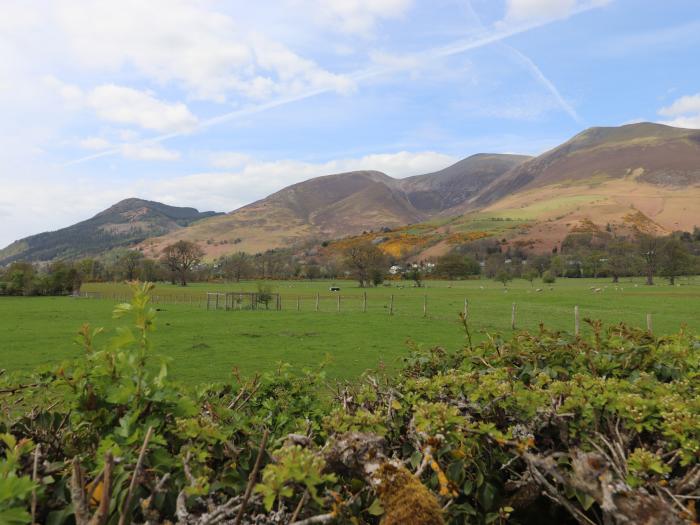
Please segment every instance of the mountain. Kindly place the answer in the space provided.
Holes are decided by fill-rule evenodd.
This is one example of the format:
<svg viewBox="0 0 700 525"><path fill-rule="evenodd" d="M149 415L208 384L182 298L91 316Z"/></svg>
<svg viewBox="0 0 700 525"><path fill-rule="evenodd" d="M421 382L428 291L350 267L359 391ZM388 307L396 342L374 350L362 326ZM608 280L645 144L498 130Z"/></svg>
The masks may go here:
<svg viewBox="0 0 700 525"><path fill-rule="evenodd" d="M133 198L121 201L91 218L63 229L35 235L16 241L0 251L0 266L16 260L45 261L62 258L73 258L99 254L114 248L135 245L149 237L156 236L184 228L202 219L216 215L215 212L200 212L193 208L169 206L161 203Z"/></svg>
<svg viewBox="0 0 700 525"><path fill-rule="evenodd" d="M700 183L700 130L683 129L652 123L641 123L615 127L596 127L585 130L563 144L539 156L517 166L491 183L468 202L470 208L481 208L516 192L555 184L584 185L592 181L601 182L608 180L631 178L640 183L679 188Z"/></svg>
<svg viewBox="0 0 700 525"><path fill-rule="evenodd" d="M654 234L665 234L677 230L691 231L700 221L700 130L684 129L649 123L641 123L616 127L598 127L585 130L563 144L537 157L524 160L492 180L487 185L425 223L376 235L368 235L355 239L380 241L386 252L395 255L409 251L417 258L441 255L458 244L485 237L491 237L535 251L550 251L571 232L611 229L623 235L639 231ZM348 238L344 244L355 242Z"/></svg>
<svg viewBox="0 0 700 525"><path fill-rule="evenodd" d="M156 254L165 246L177 240L184 239L199 243L211 258L236 250L256 252L306 241L333 239L372 230L397 227L427 220L446 209L477 193L498 177L530 157L515 155L484 154L470 157L438 172L398 180L378 171L358 171L318 177L285 188L261 200L222 216L213 217L183 230L173 232L159 238L149 239L143 246L147 253Z"/></svg>
<svg viewBox="0 0 700 525"><path fill-rule="evenodd" d="M418 258L439 255L462 243L489 236L538 251L550 250L573 230L612 228L621 231L641 230L658 234L700 226L700 130L681 129L650 122L614 127L596 127L585 130L559 146L536 157L495 154L476 154L437 172L397 180L379 171L357 171L314 178L288 187L254 203L226 214L200 213L190 208L176 208L134 199L124 201L89 220L68 228L23 239L0 251L0 263L25 258L40 260L100 253L113 247L136 244L148 255L157 256L164 246L181 239L194 241L204 249L209 260L234 251L256 252L304 243L347 239L373 240L394 256L411 252Z"/></svg>
<svg viewBox="0 0 700 525"><path fill-rule="evenodd" d="M521 165L533 157L521 155L487 154L477 154L462 160L438 172L401 179L401 186L407 194L409 200L417 209L430 213L441 212L463 203L475 196L486 187L513 168Z"/></svg>

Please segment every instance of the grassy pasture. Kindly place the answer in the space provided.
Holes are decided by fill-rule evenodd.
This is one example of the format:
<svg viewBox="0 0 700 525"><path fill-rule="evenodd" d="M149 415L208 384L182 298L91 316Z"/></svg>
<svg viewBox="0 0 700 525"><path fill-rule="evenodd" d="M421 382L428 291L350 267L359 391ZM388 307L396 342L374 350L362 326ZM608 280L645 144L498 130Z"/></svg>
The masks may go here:
<svg viewBox="0 0 700 525"><path fill-rule="evenodd" d="M156 351L172 358L172 375L189 383L227 379L235 366L245 374L274 368L281 360L299 367L315 366L328 357L327 374L333 378L356 378L363 370L381 365L394 370L407 350L406 341L425 346L438 344L452 351L464 344L464 335L456 319L468 297L471 323L475 339L485 338L487 333L510 332L512 302L517 304L517 328L536 329L541 321L551 328L573 330L573 305L580 305L581 318L590 317L611 324L622 322L644 327L647 313L652 313L655 333L674 333L685 323L692 332L700 332L700 281L683 280L680 287L669 287L663 280L653 287L644 286L640 280L626 280L615 286L604 280L560 280L552 286L516 280L505 290L501 284L490 281L426 281L427 288L412 288L408 282L367 290L367 313L362 313L362 290L353 282L272 282L273 290L282 294L283 311L206 311L205 304L206 291L256 291L257 283L193 284L184 288L159 283L154 298L159 311ZM111 329L119 323L111 319L112 306L129 293L125 284L86 284L82 291L99 293L102 299L48 298L0 298L0 369L27 370L42 364L54 364L81 351L72 341L82 322ZM341 286L340 314L337 310L337 295L327 291L331 284ZM394 316L389 316L390 295L394 295ZM320 312L315 311L315 293L320 293ZM422 316L425 296L429 315ZM582 331L589 329L582 320Z"/></svg>

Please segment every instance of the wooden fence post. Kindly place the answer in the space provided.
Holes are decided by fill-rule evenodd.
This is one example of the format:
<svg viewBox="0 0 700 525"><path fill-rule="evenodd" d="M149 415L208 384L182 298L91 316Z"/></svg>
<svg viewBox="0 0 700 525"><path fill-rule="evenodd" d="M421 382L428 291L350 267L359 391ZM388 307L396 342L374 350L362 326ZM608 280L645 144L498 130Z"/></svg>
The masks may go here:
<svg viewBox="0 0 700 525"><path fill-rule="evenodd" d="M337 312L340 312L340 307L341 299L340 294L338 294L337 299Z"/></svg>
<svg viewBox="0 0 700 525"><path fill-rule="evenodd" d="M579 337L580 333L580 322L579 311L579 307L577 304L574 308L575 332L575 336Z"/></svg>
<svg viewBox="0 0 700 525"><path fill-rule="evenodd" d="M647 331L650 333L648 334L653 334L653 328L652 315L651 313L647 313L646 317Z"/></svg>
<svg viewBox="0 0 700 525"><path fill-rule="evenodd" d="M516 303L512 303L512 307L511 324L511 329L515 331L516 325Z"/></svg>
<svg viewBox="0 0 700 525"><path fill-rule="evenodd" d="M220 309L219 308L219 293L217 293L216 296L216 310Z"/></svg>
<svg viewBox="0 0 700 525"><path fill-rule="evenodd" d="M366 290L363 294L363 313L366 313L367 309L367 295Z"/></svg>
<svg viewBox="0 0 700 525"><path fill-rule="evenodd" d="M317 291L316 295L315 306L315 311L318 312L319 310L319 294Z"/></svg>
<svg viewBox="0 0 700 525"><path fill-rule="evenodd" d="M391 294L390 301L390 309L389 314L392 315L393 315L394 300L394 296L395 295Z"/></svg>
<svg viewBox="0 0 700 525"><path fill-rule="evenodd" d="M427 317L427 295L424 295L423 308L423 317Z"/></svg>

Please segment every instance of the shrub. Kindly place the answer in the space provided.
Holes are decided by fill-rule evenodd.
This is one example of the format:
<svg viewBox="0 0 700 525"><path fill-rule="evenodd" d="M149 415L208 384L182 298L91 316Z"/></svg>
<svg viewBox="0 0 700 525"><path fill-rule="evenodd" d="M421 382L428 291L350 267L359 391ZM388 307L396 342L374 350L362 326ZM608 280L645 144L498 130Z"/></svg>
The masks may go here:
<svg viewBox="0 0 700 525"><path fill-rule="evenodd" d="M102 346L103 330L82 326L79 338L84 353L81 358L35 372L31 377L0 375L0 435L0 523L28 523L31 495L36 487L36 523L85 523L102 508L106 523L115 524L122 511L135 523L174 521L188 523L230 522L241 511L244 523L271 524L310 519L317 523L453 523L498 524L613 523L681 524L695 520L694 502L700 481L700 341L685 332L661 338L620 324L606 329L591 320L591 339L541 329L537 334L521 332L508 339L492 334L484 343L457 351L413 349L396 378L370 372L352 384L339 385L333 398L328 397L322 370L293 373L287 364L270 373L190 389L168 379L167 360L151 355L151 333L157 320L148 300L152 285L139 285L131 303L116 305L114 317L132 320ZM32 475L36 455L37 477Z"/></svg>
<svg viewBox="0 0 700 525"><path fill-rule="evenodd" d="M550 271L545 271L542 277L543 283L548 284L552 284L556 282L556 277L554 273Z"/></svg>

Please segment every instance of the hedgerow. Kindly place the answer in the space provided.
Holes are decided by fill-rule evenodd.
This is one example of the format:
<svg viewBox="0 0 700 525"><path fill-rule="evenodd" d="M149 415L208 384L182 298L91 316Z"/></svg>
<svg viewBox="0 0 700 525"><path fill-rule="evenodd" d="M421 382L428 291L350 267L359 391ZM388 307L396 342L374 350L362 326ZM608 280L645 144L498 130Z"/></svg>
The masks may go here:
<svg viewBox="0 0 700 525"><path fill-rule="evenodd" d="M696 520L695 503L700 497L700 341L686 332L660 337L622 325L606 327L590 320L593 336L587 339L545 330L506 337L492 335L477 346L468 337L462 351L412 348L401 373L394 377L371 372L351 383L328 385L322 369L297 372L282 364L275 372L244 378L233 371L230 383L187 388L168 379L168 360L154 355L151 347L156 313L149 303L152 284L135 285L133 301L115 306L114 316L132 320L109 337L102 330L83 325L77 340L83 350L83 357L21 377L8 372L0 377L0 523L100 524L149 523L211 524L215 523L480 524L630 523L659 524L691 523Z"/></svg>

